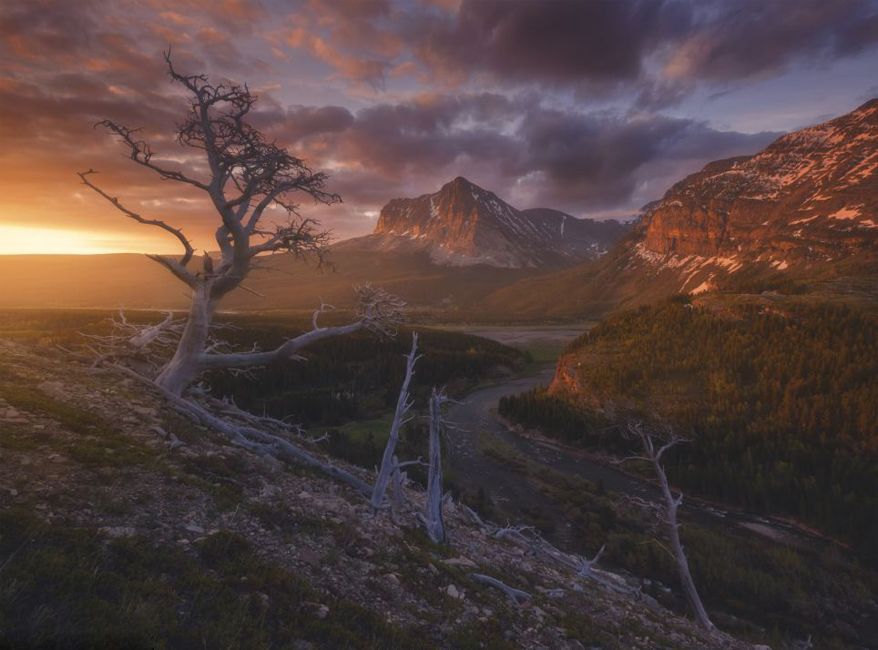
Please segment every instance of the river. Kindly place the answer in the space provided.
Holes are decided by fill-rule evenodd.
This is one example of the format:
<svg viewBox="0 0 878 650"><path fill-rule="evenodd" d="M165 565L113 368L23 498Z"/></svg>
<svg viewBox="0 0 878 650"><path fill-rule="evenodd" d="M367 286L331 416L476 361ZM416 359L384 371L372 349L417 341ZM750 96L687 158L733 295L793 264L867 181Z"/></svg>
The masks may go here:
<svg viewBox="0 0 878 650"><path fill-rule="evenodd" d="M568 536L561 506L531 487L518 470L484 452L482 443L495 441L512 448L531 461L561 474L583 478L602 485L609 492L652 500L659 498L658 488L653 484L597 460L583 450L563 445L536 432L520 433L509 428L496 414L501 397L517 394L550 383L555 364L545 363L522 376L513 376L469 393L464 399L452 405L448 413L450 424L448 462L457 484L471 494L480 490L492 499L503 516L511 518L523 512L536 512L555 521L553 542L572 551L580 544ZM686 497L681 512L684 521L688 518L713 527L741 529L782 544L819 548L829 544L826 540L802 528L781 520ZM501 327L472 329L467 332L527 350L535 348L542 350L555 346L559 352L562 346L583 332L585 325L581 328L562 327L530 328Z"/></svg>

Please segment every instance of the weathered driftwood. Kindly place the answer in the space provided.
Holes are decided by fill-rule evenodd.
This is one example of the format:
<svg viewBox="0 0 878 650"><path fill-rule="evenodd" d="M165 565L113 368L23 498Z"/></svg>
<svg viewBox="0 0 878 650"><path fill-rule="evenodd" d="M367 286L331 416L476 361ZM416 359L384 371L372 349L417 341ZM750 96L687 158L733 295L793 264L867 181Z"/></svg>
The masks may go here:
<svg viewBox="0 0 878 650"><path fill-rule="evenodd" d="M477 527L481 528L488 535L494 538L508 541L520 547L534 556L541 555L571 570L577 578L593 580L617 591L630 594L638 590L624 588L616 582L607 579L602 575L594 572L593 569L600 559L604 551L604 545L591 560L585 557L563 552L543 538L533 526L521 525L508 525L500 527L484 521L474 510L463 504L463 511Z"/></svg>
<svg viewBox="0 0 878 650"><path fill-rule="evenodd" d="M412 406L409 388L414 372L415 365L420 357L417 353L418 335L413 331L411 349L406 358L406 373L399 394L393 419L383 454L381 465L372 492L370 502L374 509L380 509L384 504L387 487L398 464L395 454L401 428L405 423Z"/></svg>
<svg viewBox="0 0 878 650"><path fill-rule="evenodd" d="M427 490L425 502L425 512L422 518L428 537L435 543L446 543L446 532L443 515L442 467L441 452L441 438L445 425L442 412L442 408L447 399L443 392L434 388L429 402L429 445Z"/></svg>
<svg viewBox="0 0 878 650"><path fill-rule="evenodd" d="M484 574L476 573L470 573L469 576L473 581L500 590L511 600L517 605L521 605L528 602L532 601L532 596L527 592L507 585L498 579Z"/></svg>
<svg viewBox="0 0 878 650"><path fill-rule="evenodd" d="M80 333L87 342L86 347L94 354L93 367L111 361L126 364L148 374L156 373L163 363L162 357L167 355L174 347L182 329L182 321L175 319L172 312L167 312L164 319L157 323L131 323L124 312L120 309L117 316L110 316L111 327L109 334L98 334Z"/></svg>
<svg viewBox="0 0 878 650"><path fill-rule="evenodd" d="M158 425L154 425L149 429L154 432L166 442L169 452L173 452L173 450L186 444L182 441L172 432L167 431L162 427Z"/></svg>
<svg viewBox="0 0 878 650"><path fill-rule="evenodd" d="M397 456L393 456L394 467L391 478L391 504L390 509L392 521L397 524L400 523L402 511L405 502L404 487L407 481L407 474L401 470Z"/></svg>
<svg viewBox="0 0 878 650"><path fill-rule="evenodd" d="M605 549L605 545L602 546L591 560L586 557L581 557L577 559L578 565L577 573L579 577L584 578L591 577L593 566L597 564Z"/></svg>
<svg viewBox="0 0 878 650"><path fill-rule="evenodd" d="M258 427L232 421L229 417L222 417L213 413L206 407L192 400L178 396L123 366L117 366L118 370L129 376L154 387L164 396L175 409L199 423L223 435L233 444L257 453L270 455L310 467L346 484L368 499L371 494L371 486L363 480L348 471L330 464L279 434L270 432ZM240 419L246 420L250 415L239 410Z"/></svg>

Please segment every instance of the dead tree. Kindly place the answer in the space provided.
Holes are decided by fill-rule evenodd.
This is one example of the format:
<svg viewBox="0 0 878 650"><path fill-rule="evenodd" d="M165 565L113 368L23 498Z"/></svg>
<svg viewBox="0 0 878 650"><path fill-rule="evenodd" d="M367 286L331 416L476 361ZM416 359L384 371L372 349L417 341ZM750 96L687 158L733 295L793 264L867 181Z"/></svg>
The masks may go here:
<svg viewBox="0 0 878 650"><path fill-rule="evenodd" d="M189 399L175 395L142 375L122 365L116 365L116 370L158 392L180 413L205 426L224 435L232 444L258 454L265 454L294 463L308 466L348 485L366 499L370 497L372 487L365 481L346 469L338 467L305 449L291 440L294 428L280 420L256 416L241 410L233 405L208 397L204 398L204 405L195 399Z"/></svg>
<svg viewBox="0 0 878 650"><path fill-rule="evenodd" d="M520 606L530 602L534 599L530 593L509 586L500 580L488 575L477 573L470 573L469 576L474 582L495 588L502 592L516 605Z"/></svg>
<svg viewBox="0 0 878 650"><path fill-rule="evenodd" d="M182 329L182 322L174 317L173 312L167 312L163 320L154 324L133 323L129 321L124 311L120 309L119 314L108 319L111 325L109 335L81 333L87 341L87 347L95 354L94 367L109 362L122 363L144 374L155 374L161 368L156 362L156 358L161 358L162 353L168 353L174 349Z"/></svg>
<svg viewBox="0 0 878 650"><path fill-rule="evenodd" d="M446 534L443 516L442 470L441 447L441 435L445 426L442 412L442 408L447 399L445 393L434 388L429 403L429 445L427 490L425 504L425 512L422 518L428 536L433 543L441 544L446 542Z"/></svg>
<svg viewBox="0 0 878 650"><path fill-rule="evenodd" d="M626 458L621 461L637 460L649 463L653 468L661 490L662 498L662 506L658 508L653 507L660 521L665 527L673 556L678 569L682 587L699 625L708 630L715 629L704 607L691 574L687 557L679 535L678 510L683 500L682 491L675 497L672 492L662 461L663 455L674 446L685 441L668 428L662 432L658 447L653 433L639 421L628 424L628 435L642 446L643 454ZM643 504L651 506L656 504Z"/></svg>
<svg viewBox="0 0 878 650"><path fill-rule="evenodd" d="M394 467L391 478L391 504L390 509L392 521L397 525L400 521L400 516L405 498L404 491L404 487L407 481L407 473L402 471L397 456L393 456L393 461Z"/></svg>
<svg viewBox="0 0 878 650"><path fill-rule="evenodd" d="M171 80L185 89L190 99L189 111L175 133L179 144L200 151L206 171L203 177L167 166L156 158L149 144L140 138L139 131L106 119L98 124L117 137L126 148L132 162L166 180L202 191L216 215L215 241L220 253L217 261L205 252L200 269L193 268L194 247L181 229L159 219L145 218L94 183L95 169L77 173L83 183L132 220L164 230L177 239L183 250L179 257L150 254L150 258L163 266L192 293L191 305L172 357L160 370L154 380L164 390L179 397L204 371L232 368L248 368L295 357L300 350L320 340L368 328L384 330L399 319L402 302L382 291L368 287L359 290L360 307L357 319L346 325L320 328L315 321L313 329L268 351L224 352L210 351L208 342L214 313L221 300L242 284L262 254L287 253L300 257L315 256L321 261L329 238L313 219L301 218L294 200L296 194L327 205L341 201L339 195L326 191L326 174L311 170L303 161L268 139L246 121L256 99L245 84L211 83L206 75L178 73L168 52L164 54ZM285 216L281 223L268 223L265 214L269 209L280 209Z"/></svg>
<svg viewBox="0 0 878 650"><path fill-rule="evenodd" d="M590 579L620 591L619 587L602 576L595 573L594 568L600 560L605 549L605 545L600 548L593 558L566 553L555 547L541 536L533 526L523 525L507 525L503 527L497 526L483 520L474 510L464 505L463 510L473 523L494 539L510 541L534 556L543 556L558 563L573 571L577 579L585 580ZM624 589L623 593L632 593L632 590Z"/></svg>
<svg viewBox="0 0 878 650"><path fill-rule="evenodd" d="M378 510L383 505L388 484L395 472L399 472L395 451L399 438L399 432L407 420L407 416L412 406L409 389L414 372L415 365L420 357L417 353L418 336L416 332L412 333L412 347L406 358L406 373L399 394L395 412L384 451L380 468L375 482L370 501L373 508Z"/></svg>

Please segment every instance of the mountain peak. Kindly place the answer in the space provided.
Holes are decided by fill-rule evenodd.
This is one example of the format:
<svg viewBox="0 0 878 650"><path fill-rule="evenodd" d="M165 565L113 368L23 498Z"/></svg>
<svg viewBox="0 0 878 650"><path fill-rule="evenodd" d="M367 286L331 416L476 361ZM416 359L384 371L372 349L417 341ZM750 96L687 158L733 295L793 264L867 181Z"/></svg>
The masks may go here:
<svg viewBox="0 0 878 650"><path fill-rule="evenodd" d="M878 108L878 96L867 101L858 107L854 112L856 113L860 113L873 110Z"/></svg>
<svg viewBox="0 0 878 650"><path fill-rule="evenodd" d="M495 194L485 189L462 176L457 176L452 180L444 184L435 195L442 195L458 193L462 196L468 196L475 200L483 195L497 196Z"/></svg>
<svg viewBox="0 0 878 650"><path fill-rule="evenodd" d="M479 187L461 175L457 177L445 184L443 187L452 187L456 186L473 187Z"/></svg>
<svg viewBox="0 0 878 650"><path fill-rule="evenodd" d="M438 192L411 199L393 199L382 209L374 234L379 237L403 239L416 242L429 251L431 258L435 263L458 266L481 264L506 268L540 267L571 263L598 256L625 231L618 223L608 224L578 219L557 211L520 211L505 202L492 192L478 186L460 175L442 186Z"/></svg>

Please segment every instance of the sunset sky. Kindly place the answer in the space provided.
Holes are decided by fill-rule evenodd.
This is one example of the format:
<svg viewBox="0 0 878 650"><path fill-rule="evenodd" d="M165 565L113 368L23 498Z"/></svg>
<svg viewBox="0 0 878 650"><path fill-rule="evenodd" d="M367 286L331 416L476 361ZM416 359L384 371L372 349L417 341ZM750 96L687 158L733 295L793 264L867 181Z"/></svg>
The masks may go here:
<svg viewBox="0 0 878 650"><path fill-rule="evenodd" d="M0 253L166 252L176 250L175 241L159 231L130 223L80 183L74 172L94 167L102 187L145 215L183 226L199 247L209 247L215 218L199 194L160 180L127 161L123 149L93 123L106 117L139 128L164 160L190 167L194 151L180 148L172 138L173 127L185 110L184 98L169 82L161 52L171 45L177 68L247 83L261 97L253 121L313 166L330 172L330 189L342 194L343 205L304 208L341 238L370 232L381 206L391 198L429 193L461 174L520 208L553 207L579 216L628 218L677 180L711 160L757 151L781 133L844 113L878 94L878 2L863 0L799 0L460 2L453 0L115 0L2 0L0 16Z"/></svg>

